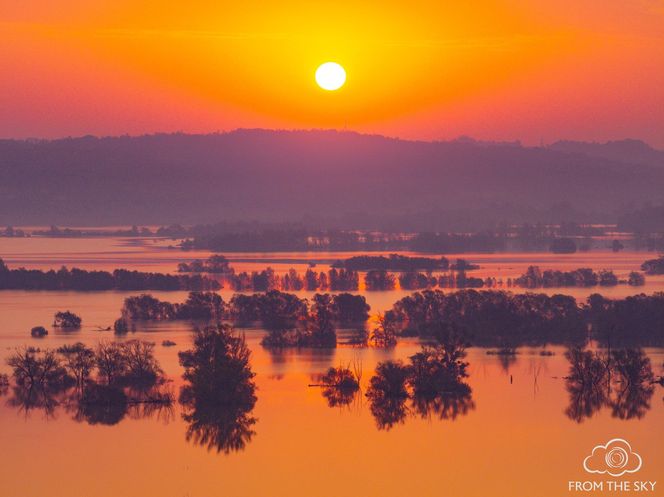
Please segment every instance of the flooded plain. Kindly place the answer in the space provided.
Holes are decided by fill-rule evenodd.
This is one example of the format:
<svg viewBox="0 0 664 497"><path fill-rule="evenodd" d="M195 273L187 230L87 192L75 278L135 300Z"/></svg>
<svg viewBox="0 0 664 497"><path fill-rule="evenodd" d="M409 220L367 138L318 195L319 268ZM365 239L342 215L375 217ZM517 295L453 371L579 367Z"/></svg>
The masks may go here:
<svg viewBox="0 0 664 497"><path fill-rule="evenodd" d="M664 389L658 383L621 403L590 405L570 391L565 347L521 348L514 356L489 355L485 349L472 348L468 351L470 395L446 405L422 407L408 402L399 416L390 417L373 409L365 394L377 363L387 359L407 359L421 348L417 338L402 339L394 349L361 348L343 345L329 350L297 349L271 352L260 345L263 329L245 329L257 388L257 404L247 416L241 443L227 443L222 434L211 438L194 431L178 402L164 409L130 409L111 424L80 416L62 399L46 409L23 406L9 388L0 397L0 495L9 497L56 496L68 497L221 496L333 496L345 495L390 496L554 496L583 495L568 490L569 481L603 481L609 477L585 472L582 463L595 446L616 438L628 440L644 464L629 480L654 481L661 479L664 465ZM118 317L124 298L140 292L54 292L0 291L0 373L11 373L4 360L19 345L54 348L79 341L94 347L100 340L144 339L156 343L156 355L175 393L183 383L177 353L190 347L193 324L186 322L147 323L121 339L105 329ZM134 239L0 239L0 255L9 266L48 269L63 266L110 270L122 268L173 273L179 262L210 255L165 248L171 242ZM506 278L521 275L530 264L546 269L611 269L623 278L653 254L597 252L561 256L549 254L466 254L460 256L482 267L473 275ZM227 254L236 271L263 269L269 265L279 273L293 267L303 272L313 262L320 268L355 254L343 253ZM361 363L361 391L346 404L332 406L319 387L309 386L327 367ZM645 287L618 286L608 289L546 289L548 293L572 294L580 300L597 291L611 297L664 290L664 277L648 277ZM83 317L83 327L76 332L52 331L49 326L57 310L70 309ZM397 290L389 292L365 292L372 314L383 311L409 292ZM655 376L663 375L664 349L646 349ZM148 292L172 302L183 302L187 292ZM31 327L45 325L51 332L40 341L30 337ZM163 340L175 341L176 346L162 347ZM584 495L616 495L608 491ZM233 292L221 289L224 300ZM661 495L659 486L650 495Z"/></svg>

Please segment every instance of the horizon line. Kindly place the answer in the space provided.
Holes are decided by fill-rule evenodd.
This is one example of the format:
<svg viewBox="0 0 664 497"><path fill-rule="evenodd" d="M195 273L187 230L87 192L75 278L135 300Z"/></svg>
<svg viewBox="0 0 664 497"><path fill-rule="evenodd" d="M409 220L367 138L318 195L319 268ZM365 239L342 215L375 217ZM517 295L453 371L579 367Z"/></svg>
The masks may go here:
<svg viewBox="0 0 664 497"><path fill-rule="evenodd" d="M33 143L88 139L92 138L100 140L109 139L154 137L161 136L217 136L230 135L243 132L294 133L312 133L317 132L353 135L405 142L434 144L439 143L462 143L484 145L501 145L518 146L524 148L545 148L557 143L579 143L595 145L607 145L612 143L631 142L640 142L655 151L664 151L655 147L647 141L640 138L626 137L602 141L562 138L545 143L541 141L539 145L525 145L521 139L503 140L478 139L471 136L463 134L454 138L425 140L427 139L407 138L386 134L356 131L349 129L325 128L273 128L251 127L239 127L234 129L203 132L169 131L158 131L135 134L126 133L122 134L108 134L100 135L90 134L61 136L52 138L38 137L27 137L23 138L9 137L0 137L0 141L7 141Z"/></svg>

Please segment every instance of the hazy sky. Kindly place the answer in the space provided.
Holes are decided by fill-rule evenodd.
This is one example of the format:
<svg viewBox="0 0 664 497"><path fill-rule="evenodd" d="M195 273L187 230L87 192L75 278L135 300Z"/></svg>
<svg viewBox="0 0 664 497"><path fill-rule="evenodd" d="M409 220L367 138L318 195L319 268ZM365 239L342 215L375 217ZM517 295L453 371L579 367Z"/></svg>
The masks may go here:
<svg viewBox="0 0 664 497"><path fill-rule="evenodd" d="M472 2L376 1L296 2L292 1L232 2L196 0L174 3L160 1L0 0L0 137L53 137L88 134L137 134L160 131L204 132L245 127L288 128L343 128L413 138L451 138L464 134L484 139L523 140L528 143L561 139L605 140L635 136L664 149L664 0L477 0ZM317 65L331 59L345 66L349 79L342 90L329 94L315 85L314 74Z"/></svg>

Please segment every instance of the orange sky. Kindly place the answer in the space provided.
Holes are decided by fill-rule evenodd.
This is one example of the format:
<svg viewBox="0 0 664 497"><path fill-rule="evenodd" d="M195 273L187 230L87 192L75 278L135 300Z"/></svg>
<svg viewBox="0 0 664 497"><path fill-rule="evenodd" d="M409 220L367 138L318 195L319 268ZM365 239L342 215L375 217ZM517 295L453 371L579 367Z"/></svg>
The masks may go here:
<svg viewBox="0 0 664 497"><path fill-rule="evenodd" d="M464 134L484 139L523 140L527 143L550 142L560 138L596 140L636 137L664 148L664 0L477 0L473 2L377 1L298 2L294 1L233 2L190 0L175 7L163 1L0 0L0 137L53 137L87 134L137 134L160 131L204 132L245 127L290 128L343 128L413 138L452 138ZM330 59L341 63L349 74L346 86L338 92L328 93L315 86L314 73L317 65Z"/></svg>

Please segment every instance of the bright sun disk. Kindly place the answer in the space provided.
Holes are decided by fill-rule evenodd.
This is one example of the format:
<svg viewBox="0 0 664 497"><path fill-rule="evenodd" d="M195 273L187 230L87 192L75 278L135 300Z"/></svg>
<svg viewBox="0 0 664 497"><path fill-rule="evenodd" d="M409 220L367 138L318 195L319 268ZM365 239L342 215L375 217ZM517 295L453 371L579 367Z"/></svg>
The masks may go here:
<svg viewBox="0 0 664 497"><path fill-rule="evenodd" d="M346 73L343 67L337 63L333 62L326 62L318 67L316 71L315 78L318 85L325 90L332 91L336 90L342 87L346 80Z"/></svg>

